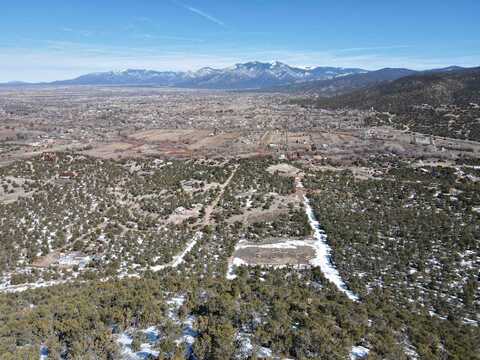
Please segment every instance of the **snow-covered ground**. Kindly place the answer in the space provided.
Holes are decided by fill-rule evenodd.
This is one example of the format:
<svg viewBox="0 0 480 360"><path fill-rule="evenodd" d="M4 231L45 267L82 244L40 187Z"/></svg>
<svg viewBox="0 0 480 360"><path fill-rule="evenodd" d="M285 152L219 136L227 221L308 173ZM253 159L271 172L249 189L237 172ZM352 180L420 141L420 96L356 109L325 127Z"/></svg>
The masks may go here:
<svg viewBox="0 0 480 360"><path fill-rule="evenodd" d="M254 349L254 345L253 345L251 340L252 334L241 332L236 335L236 339L240 346L240 354L237 354L245 358L249 358L253 356ZM273 354L272 349L260 346L255 346L256 354L256 358L262 359L271 358Z"/></svg>
<svg viewBox="0 0 480 360"><path fill-rule="evenodd" d="M40 348L40 351L39 360L47 360L48 358L48 348L45 346L43 344Z"/></svg>
<svg viewBox="0 0 480 360"><path fill-rule="evenodd" d="M153 345L158 339L158 333L154 327L142 330L140 330L146 334L148 342L140 345L140 351L136 352L133 351L132 348L133 337L126 332L122 333L116 340L119 345L121 349L122 354L122 358L126 360L136 360L147 359L149 355L156 357L160 354L158 351L153 350Z"/></svg>
<svg viewBox="0 0 480 360"><path fill-rule="evenodd" d="M336 285L338 289L346 294L348 298L354 301L358 301L359 297L350 290L347 287L340 275L338 271L332 263L331 260L331 255L332 250L327 242L327 237L324 231L320 229L320 225L315 216L309 200L304 194L304 204L306 213L311 227L314 232L314 236L316 240L315 245L316 257L309 262L314 266L319 266L325 277L331 282Z"/></svg>
<svg viewBox="0 0 480 360"><path fill-rule="evenodd" d="M176 340L177 345L186 344L186 358L190 358L193 352L193 346L195 339L199 334L193 327L196 320L196 317L192 315L188 316L183 322L178 316L178 312L181 306L185 303L186 299L184 295L176 296L167 301L167 303L170 307L167 316L176 323L182 325L182 332L180 338Z"/></svg>
<svg viewBox="0 0 480 360"><path fill-rule="evenodd" d="M149 354L156 357L160 354L154 348L157 342L163 338L155 326L152 326L145 329L129 329L116 336L116 343L120 346L122 354L122 360L142 360L147 358ZM194 324L196 320L195 316L191 315L182 321L177 314L179 310L186 300L185 296L179 295L171 298L166 302L169 307L167 313L167 317L174 322L182 327L182 331L179 337L175 341L178 347L184 345L186 349L185 358L190 359L192 356L194 342L199 333L194 328ZM133 339L132 334L139 331L142 332L146 335L147 342L140 345L140 351L134 352L131 347Z"/></svg>
<svg viewBox="0 0 480 360"><path fill-rule="evenodd" d="M235 269L240 266L244 265L248 265L245 261L239 258L235 257L233 257L229 262L226 278L229 280L232 280L236 278L237 276L235 273ZM235 248L235 252L237 249L238 248Z"/></svg>
<svg viewBox="0 0 480 360"><path fill-rule="evenodd" d="M409 342L411 341L406 341L403 347L405 353L408 357L411 360L416 360L420 359L418 352L417 354L417 349Z"/></svg>
<svg viewBox="0 0 480 360"><path fill-rule="evenodd" d="M244 240L241 240L236 247L236 250L241 249L251 248L274 249L296 249L302 246L311 246L311 242L307 240L290 240L279 242L263 244L257 244L249 243Z"/></svg>
<svg viewBox="0 0 480 360"><path fill-rule="evenodd" d="M358 360L363 359L367 357L370 350L368 348L361 346L353 346L350 353L350 359L353 360Z"/></svg>
<svg viewBox="0 0 480 360"><path fill-rule="evenodd" d="M189 359L192 357L193 351L193 345L197 336L199 335L197 331L193 329L194 324L196 320L196 316L191 315L186 318L186 320L182 322L182 326L183 324L181 339L177 340L177 344L186 344L186 358Z"/></svg>
<svg viewBox="0 0 480 360"><path fill-rule="evenodd" d="M464 318L463 321L463 323L467 325L478 326L478 323L480 323L476 320L471 319L467 318Z"/></svg>
<svg viewBox="0 0 480 360"><path fill-rule="evenodd" d="M7 283L0 284L0 293L2 292L9 293L13 293L22 292L30 289L34 289L48 287L63 284L74 281L76 279L71 279L59 280L41 281L33 283L28 283L16 285L11 285Z"/></svg>

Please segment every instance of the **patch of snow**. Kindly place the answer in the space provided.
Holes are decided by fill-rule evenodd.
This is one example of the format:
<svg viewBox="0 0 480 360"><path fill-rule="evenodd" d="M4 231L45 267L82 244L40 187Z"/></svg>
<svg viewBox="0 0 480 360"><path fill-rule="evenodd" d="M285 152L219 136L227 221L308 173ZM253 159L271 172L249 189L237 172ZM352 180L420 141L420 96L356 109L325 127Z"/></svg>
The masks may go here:
<svg viewBox="0 0 480 360"><path fill-rule="evenodd" d="M404 351L408 358L412 360L417 360L420 358L417 352L415 347L409 342L404 345Z"/></svg>
<svg viewBox="0 0 480 360"><path fill-rule="evenodd" d="M256 355L257 355L257 358L271 358L273 354L272 350L269 348L264 347L260 347Z"/></svg>
<svg viewBox="0 0 480 360"><path fill-rule="evenodd" d="M272 249L297 249L298 247L307 246L312 246L312 244L307 241L299 240L286 240L288 241L266 244L245 244L239 243L238 248L237 246L236 250L241 249L251 248Z"/></svg>
<svg viewBox="0 0 480 360"><path fill-rule="evenodd" d="M466 318L464 318L463 321L464 324L469 325L478 326L478 321L472 319Z"/></svg>
<svg viewBox="0 0 480 360"><path fill-rule="evenodd" d="M236 278L235 270L237 266L238 267L244 265L248 265L245 261L239 258L235 257L229 261L229 263L226 277L228 281L229 280L232 280Z"/></svg>
<svg viewBox="0 0 480 360"><path fill-rule="evenodd" d="M186 358L189 359L193 356L193 345L196 338L200 335L197 331L193 329L193 325L196 320L196 316L190 315L183 323L182 334L180 339L180 343L186 344Z"/></svg>
<svg viewBox="0 0 480 360"><path fill-rule="evenodd" d="M432 317L436 317L442 320L447 320L447 318L438 314L435 312L431 310L429 310L429 315Z"/></svg>
<svg viewBox="0 0 480 360"><path fill-rule="evenodd" d="M237 333L236 338L237 343L240 345L240 355L246 358L250 358L253 354L254 347L251 340L252 334L244 332L239 332L241 333ZM272 358L273 354L272 350L270 348L259 346L257 348L256 357L260 359Z"/></svg>
<svg viewBox="0 0 480 360"><path fill-rule="evenodd" d="M363 359L367 357L370 350L368 348L361 346L353 346L350 353L350 359L352 360L356 360Z"/></svg>
<svg viewBox="0 0 480 360"><path fill-rule="evenodd" d="M186 300L185 296L181 295L172 298L168 300L167 299L167 304L170 305L172 305L178 308L183 305Z"/></svg>
<svg viewBox="0 0 480 360"><path fill-rule="evenodd" d="M240 355L247 357L251 356L253 350L253 346L251 341L250 334L244 333L239 333L235 336L237 341L240 346Z"/></svg>
<svg viewBox="0 0 480 360"><path fill-rule="evenodd" d="M141 331L144 333L145 333L149 343L153 343L157 341L159 338L159 331L153 326L152 326L148 328Z"/></svg>
<svg viewBox="0 0 480 360"><path fill-rule="evenodd" d="M117 340L117 343L121 345L123 347L129 346L132 344L133 340L133 338L129 335L127 333L123 332L124 333L121 333Z"/></svg>
<svg viewBox="0 0 480 360"><path fill-rule="evenodd" d="M181 322L178 316L178 312L180 307L185 303L187 297L180 295L172 298L167 301L167 303L170 307L167 316L174 322L182 325L182 333L179 339L175 341L177 345L185 344L186 350L185 359L190 359L193 354L193 345L196 338L200 334L193 328L196 320L196 317L193 315L188 316L185 320Z"/></svg>
<svg viewBox="0 0 480 360"><path fill-rule="evenodd" d="M155 328L151 328L139 330L146 333L149 342L141 344L139 352L134 352L131 347L133 341L133 337L126 332L121 333L117 338L116 341L120 346L122 354L122 359L134 360L138 360L147 359L151 354L154 358L158 357L159 353L158 351L153 350L153 345L158 339L158 337L152 341L147 332Z"/></svg>
<svg viewBox="0 0 480 360"><path fill-rule="evenodd" d="M0 292L12 293L16 293L25 291L27 290L41 288L53 286L67 283L72 281L71 279L67 279L65 280L56 280L44 281L40 281L33 283L27 283L16 285L8 285L2 284L2 286L0 286Z"/></svg>
<svg viewBox="0 0 480 360"><path fill-rule="evenodd" d="M48 349L45 345L41 345L40 349L40 353L39 360L46 360L48 359L48 355L49 353Z"/></svg>

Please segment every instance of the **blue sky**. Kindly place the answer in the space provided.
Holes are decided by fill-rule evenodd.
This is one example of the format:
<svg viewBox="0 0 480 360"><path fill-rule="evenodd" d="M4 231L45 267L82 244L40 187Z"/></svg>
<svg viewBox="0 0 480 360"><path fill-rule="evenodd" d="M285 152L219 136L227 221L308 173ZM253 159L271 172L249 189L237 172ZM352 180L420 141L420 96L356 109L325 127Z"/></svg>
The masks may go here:
<svg viewBox="0 0 480 360"><path fill-rule="evenodd" d="M268 61L279 60L295 66L353 66L371 69L386 67L405 67L421 69L451 65L480 66L480 0L405 0L399 1L381 0L338 0L334 1L314 0L70 0L28 0L4 1L0 4L0 82L13 80L44 81L69 78L90 72L135 68L145 68L159 70L194 70L204 66L223 67L251 60Z"/></svg>

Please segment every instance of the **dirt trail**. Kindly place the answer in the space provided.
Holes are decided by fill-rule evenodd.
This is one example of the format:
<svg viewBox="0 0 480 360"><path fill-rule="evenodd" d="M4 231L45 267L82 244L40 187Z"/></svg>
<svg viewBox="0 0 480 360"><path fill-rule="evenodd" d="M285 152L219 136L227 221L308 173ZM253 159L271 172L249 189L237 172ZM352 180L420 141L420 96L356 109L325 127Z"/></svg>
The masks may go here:
<svg viewBox="0 0 480 360"><path fill-rule="evenodd" d="M197 232L191 241L187 245L185 249L180 253L175 256L169 263L152 267L149 269L155 272L163 269L171 267L175 268L183 262L186 255L191 251L198 241L202 236L202 232ZM217 205L223 195L225 189L228 185L234 176L238 168L238 164L224 183L220 185L220 192L210 204L206 207L204 216L203 221L204 226L209 224L210 220L211 214Z"/></svg>
<svg viewBox="0 0 480 360"><path fill-rule="evenodd" d="M213 211L218 204L224 193L225 189L229 184L237 171L239 166L237 164L229 177L224 183L219 186L220 187L220 191L219 193L213 201L205 208L205 212L203 221L203 225L205 226L210 224L211 222L211 215Z"/></svg>

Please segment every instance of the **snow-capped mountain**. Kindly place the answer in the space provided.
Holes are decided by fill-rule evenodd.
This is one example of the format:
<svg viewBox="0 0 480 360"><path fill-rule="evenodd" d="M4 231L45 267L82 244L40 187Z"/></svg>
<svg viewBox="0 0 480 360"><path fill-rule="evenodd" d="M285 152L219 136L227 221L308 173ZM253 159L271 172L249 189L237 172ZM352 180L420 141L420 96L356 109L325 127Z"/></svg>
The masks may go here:
<svg viewBox="0 0 480 360"><path fill-rule="evenodd" d="M158 71L139 69L131 69L87 74L71 80L57 81L53 84L104 85L148 85L216 89L256 89L309 81L330 79L341 76L366 72L365 70L353 68L319 67L311 69L296 68L280 62L265 63L259 62L249 62L222 69L218 69L207 67L194 71L186 72Z"/></svg>

